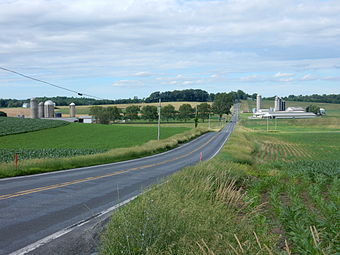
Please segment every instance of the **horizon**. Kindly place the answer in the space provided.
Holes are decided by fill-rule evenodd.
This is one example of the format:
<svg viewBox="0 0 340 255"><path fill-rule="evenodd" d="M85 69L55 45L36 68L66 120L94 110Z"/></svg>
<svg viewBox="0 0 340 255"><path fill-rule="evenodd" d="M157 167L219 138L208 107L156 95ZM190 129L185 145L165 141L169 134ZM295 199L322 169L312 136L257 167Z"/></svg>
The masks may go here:
<svg viewBox="0 0 340 255"><path fill-rule="evenodd" d="M144 98L156 91L169 91L195 88L215 93L242 90L249 94L258 93L265 97L276 95L283 97L290 95L340 94L340 2L319 0L281 1L261 0L257 1L235 0L163 0L159 1L143 0L111 1L107 0L93 1L58 1L38 0L33 3L22 0L0 2L0 27L2 32L0 36L0 66L79 92L111 100L135 97ZM67 92L0 70L1 98L53 97L57 95L71 97L78 97L73 93Z"/></svg>

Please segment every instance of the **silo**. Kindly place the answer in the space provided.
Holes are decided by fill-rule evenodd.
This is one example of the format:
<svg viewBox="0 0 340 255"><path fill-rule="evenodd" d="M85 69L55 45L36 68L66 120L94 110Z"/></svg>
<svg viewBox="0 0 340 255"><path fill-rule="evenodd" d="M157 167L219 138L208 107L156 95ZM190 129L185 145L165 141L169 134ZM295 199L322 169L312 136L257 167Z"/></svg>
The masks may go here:
<svg viewBox="0 0 340 255"><path fill-rule="evenodd" d="M31 98L30 103L30 110L31 118L33 119L37 119L38 117L38 104L36 98Z"/></svg>
<svg viewBox="0 0 340 255"><path fill-rule="evenodd" d="M280 110L281 111L285 111L286 109L286 102L285 101L281 99Z"/></svg>
<svg viewBox="0 0 340 255"><path fill-rule="evenodd" d="M277 95L275 98L274 111L279 111L279 98Z"/></svg>
<svg viewBox="0 0 340 255"><path fill-rule="evenodd" d="M76 104L72 103L69 105L70 111L70 117L73 118L76 116L76 110L75 105Z"/></svg>
<svg viewBox="0 0 340 255"><path fill-rule="evenodd" d="M40 102L38 105L38 118L44 118L44 102Z"/></svg>
<svg viewBox="0 0 340 255"><path fill-rule="evenodd" d="M46 100L48 101L45 101L44 106L44 114L45 118L54 118L54 108L55 104L50 100Z"/></svg>
<svg viewBox="0 0 340 255"><path fill-rule="evenodd" d="M261 99L262 101L261 95L257 94L256 103L256 109L258 112L261 108Z"/></svg>

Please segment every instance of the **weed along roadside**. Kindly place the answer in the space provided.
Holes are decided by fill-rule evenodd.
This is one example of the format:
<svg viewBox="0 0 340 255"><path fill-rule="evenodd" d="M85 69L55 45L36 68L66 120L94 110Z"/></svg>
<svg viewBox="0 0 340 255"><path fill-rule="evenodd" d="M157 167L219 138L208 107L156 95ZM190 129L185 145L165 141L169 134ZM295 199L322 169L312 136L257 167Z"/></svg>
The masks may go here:
<svg viewBox="0 0 340 255"><path fill-rule="evenodd" d="M164 185L155 187L129 204L114 212L108 228L102 236L100 254L281 254L336 254L339 250L339 228L340 160L340 133L314 132L310 134L296 131L287 127L283 133L265 133L248 129L239 124L222 150L215 158L192 167L188 167L170 177ZM315 128L316 132L322 124L322 119ZM316 151L315 144L319 145Z"/></svg>
<svg viewBox="0 0 340 255"><path fill-rule="evenodd" d="M88 155L83 155L71 157L59 158L47 158L23 160L20 161L17 168L13 163L14 162L0 164L0 178L34 174L54 171L103 164L116 162L148 156L174 148L180 144L188 141L209 131L207 128L198 128L196 129L192 129L159 141L153 140L138 146L135 146L127 148L117 148L105 152Z"/></svg>

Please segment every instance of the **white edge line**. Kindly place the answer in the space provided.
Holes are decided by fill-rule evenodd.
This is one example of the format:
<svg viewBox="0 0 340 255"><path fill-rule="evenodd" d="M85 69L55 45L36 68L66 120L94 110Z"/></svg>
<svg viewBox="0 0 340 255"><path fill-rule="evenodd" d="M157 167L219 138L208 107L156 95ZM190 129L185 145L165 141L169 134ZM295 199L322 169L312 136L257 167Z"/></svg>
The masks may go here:
<svg viewBox="0 0 340 255"><path fill-rule="evenodd" d="M207 161L208 161L215 157L220 151L224 146L232 132L236 124L237 123L233 124L233 126L232 130L230 130L232 125L229 124L229 125L226 132L230 132L229 133L226 138L222 145L220 147L216 152L216 153L211 156Z"/></svg>
<svg viewBox="0 0 340 255"><path fill-rule="evenodd" d="M11 253L8 255L23 255L35 250L40 247L58 238L67 234L77 228L84 225L90 221L91 220L97 218L110 212L130 202L135 199L140 195L143 193L139 193L141 194L136 195L117 204L97 214L93 217L93 216L89 218L86 220L81 221L69 227L65 228L46 237L25 247Z"/></svg>
<svg viewBox="0 0 340 255"><path fill-rule="evenodd" d="M83 170L85 169L101 167L106 166L113 166L118 164L134 162L140 160L148 159L151 158L169 153L179 149L187 146L197 140L203 138L205 134L210 133L208 132L207 132L194 139L175 148L167 151L152 155L144 157L128 160L111 163L104 164L91 166L77 168L62 170L58 170L50 172L35 174L22 176L18 176L5 178L1 178L0 181L16 180L18 179L31 178L39 176L58 174L73 171Z"/></svg>

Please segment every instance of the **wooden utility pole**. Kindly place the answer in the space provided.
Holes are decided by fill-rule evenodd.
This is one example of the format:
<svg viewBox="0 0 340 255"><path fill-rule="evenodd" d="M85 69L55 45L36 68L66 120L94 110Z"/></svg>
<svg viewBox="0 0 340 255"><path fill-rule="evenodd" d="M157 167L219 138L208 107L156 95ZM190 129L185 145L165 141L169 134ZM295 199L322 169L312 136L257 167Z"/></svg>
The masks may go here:
<svg viewBox="0 0 340 255"><path fill-rule="evenodd" d="M161 113L161 99L159 99L158 114L158 138L157 138L159 142L160 138L160 127Z"/></svg>

